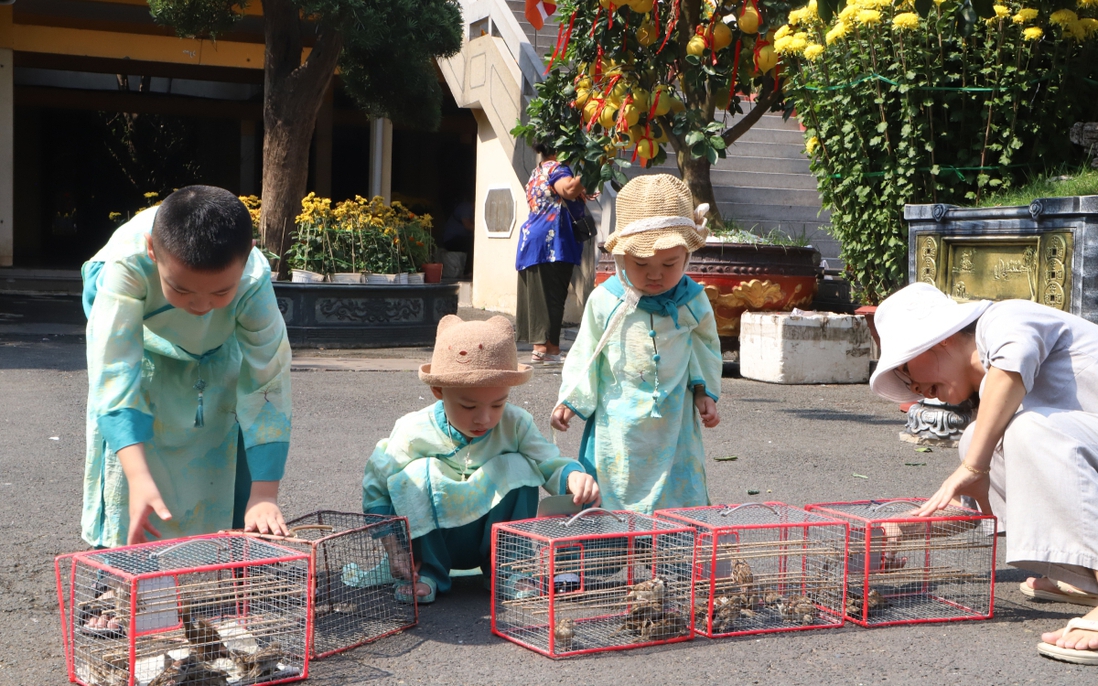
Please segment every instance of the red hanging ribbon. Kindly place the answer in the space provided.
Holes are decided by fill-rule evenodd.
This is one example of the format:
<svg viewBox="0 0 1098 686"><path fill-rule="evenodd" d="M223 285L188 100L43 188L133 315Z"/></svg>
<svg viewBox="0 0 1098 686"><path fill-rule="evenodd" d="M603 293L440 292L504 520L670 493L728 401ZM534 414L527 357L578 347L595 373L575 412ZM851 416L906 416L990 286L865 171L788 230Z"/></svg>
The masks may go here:
<svg viewBox="0 0 1098 686"><path fill-rule="evenodd" d="M680 9L681 0L673 0L671 16L668 18L667 31L663 41L657 53L661 52L666 45L677 24L678 17Z"/></svg>
<svg viewBox="0 0 1098 686"><path fill-rule="evenodd" d="M594 17L592 21L592 25L591 30L589 36L594 38L595 31L597 27L601 13L602 9L601 4L597 9Z"/></svg>
<svg viewBox="0 0 1098 686"><path fill-rule="evenodd" d="M734 49L735 50L730 81L731 81L729 95L729 109L733 106L735 95L736 82L738 71L738 64L742 47L740 39L737 39Z"/></svg>
<svg viewBox="0 0 1098 686"><path fill-rule="evenodd" d="M563 22L559 25L557 42L550 61L544 73L548 74L558 56L563 56L567 49L573 29L577 13L573 12L565 35L564 30L564 26ZM562 45L562 38L563 40L563 48Z"/></svg>
<svg viewBox="0 0 1098 686"><path fill-rule="evenodd" d="M762 47L769 45L769 41L765 40L765 38L758 38L755 43L753 55L754 68L756 72L762 73L759 67L759 54Z"/></svg>
<svg viewBox="0 0 1098 686"><path fill-rule="evenodd" d="M654 25L653 30L653 36L659 36L660 32L659 7L659 0L654 0L653 11L652 9Z"/></svg>
<svg viewBox="0 0 1098 686"><path fill-rule="evenodd" d="M657 87L654 91L653 102L648 114L648 121L650 122L655 115L658 105L662 90Z"/></svg>
<svg viewBox="0 0 1098 686"><path fill-rule="evenodd" d="M613 27L613 18L616 9L616 5L610 1L607 13L607 28L609 29Z"/></svg>

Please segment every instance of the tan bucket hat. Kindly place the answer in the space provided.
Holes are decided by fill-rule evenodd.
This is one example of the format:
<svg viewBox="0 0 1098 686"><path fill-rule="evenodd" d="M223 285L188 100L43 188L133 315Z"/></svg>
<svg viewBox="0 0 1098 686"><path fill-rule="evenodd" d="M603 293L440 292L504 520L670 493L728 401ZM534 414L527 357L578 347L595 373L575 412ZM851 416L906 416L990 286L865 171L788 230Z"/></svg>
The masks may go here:
<svg viewBox="0 0 1098 686"><path fill-rule="evenodd" d="M704 246L708 232L704 227L704 217L710 207L706 203L694 208L692 195L687 184L672 175L659 174L636 177L623 186L616 199L616 228L605 244L605 249L615 255L629 254L638 257L651 257L657 251L681 246L691 253Z"/></svg>
<svg viewBox="0 0 1098 686"><path fill-rule="evenodd" d="M438 324L436 340L431 363L420 366L419 377L423 382L433 387L491 387L516 386L526 383L532 376L532 366L519 364L513 329L506 317L495 316L485 321L464 321L456 315L446 315Z"/></svg>

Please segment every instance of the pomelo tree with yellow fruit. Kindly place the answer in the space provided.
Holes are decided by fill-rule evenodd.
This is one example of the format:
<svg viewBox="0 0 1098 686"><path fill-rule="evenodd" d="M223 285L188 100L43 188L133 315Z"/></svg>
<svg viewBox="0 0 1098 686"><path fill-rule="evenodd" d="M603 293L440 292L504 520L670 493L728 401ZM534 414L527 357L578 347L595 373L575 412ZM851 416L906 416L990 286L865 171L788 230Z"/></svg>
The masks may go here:
<svg viewBox="0 0 1098 686"><path fill-rule="evenodd" d="M719 219L710 178L710 168L765 112L784 109L778 54L773 50L774 30L783 23L790 4L766 0L620 0L566 0L557 6L560 20L556 46L544 79L527 109L527 121L513 129L515 135L550 144L581 178L589 191L609 182L617 188L627 180L622 168L631 164L658 165L673 156L697 203L710 203L710 217ZM743 104L749 97L755 104L749 111Z"/></svg>

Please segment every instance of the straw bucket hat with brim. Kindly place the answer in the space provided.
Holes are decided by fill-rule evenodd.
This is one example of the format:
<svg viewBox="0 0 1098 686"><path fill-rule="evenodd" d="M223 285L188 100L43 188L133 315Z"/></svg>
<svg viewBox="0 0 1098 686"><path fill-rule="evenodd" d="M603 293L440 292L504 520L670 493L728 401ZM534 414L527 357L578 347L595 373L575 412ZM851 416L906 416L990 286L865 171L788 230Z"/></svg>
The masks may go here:
<svg viewBox="0 0 1098 686"><path fill-rule="evenodd" d="M900 403L920 400L924 397L911 391L893 371L976 321L993 302L985 300L960 304L930 284L914 283L898 291L880 304L874 316L874 323L880 339L881 356L869 383L873 391L884 398Z"/></svg>
<svg viewBox="0 0 1098 686"><path fill-rule="evenodd" d="M616 199L616 228L605 244L605 249L615 255L632 255L636 257L652 257L656 251L682 246L691 254L704 245L708 232L704 227L704 217L710 207L704 203L695 209L691 192L684 182L670 174L639 176L623 186Z"/></svg>
<svg viewBox="0 0 1098 686"><path fill-rule="evenodd" d="M532 376L532 366L519 364L513 329L506 317L495 316L485 321L465 321L454 315L446 315L438 324L436 341L431 362L420 367L419 376L423 382L433 387L492 387L517 386L526 383Z"/></svg>

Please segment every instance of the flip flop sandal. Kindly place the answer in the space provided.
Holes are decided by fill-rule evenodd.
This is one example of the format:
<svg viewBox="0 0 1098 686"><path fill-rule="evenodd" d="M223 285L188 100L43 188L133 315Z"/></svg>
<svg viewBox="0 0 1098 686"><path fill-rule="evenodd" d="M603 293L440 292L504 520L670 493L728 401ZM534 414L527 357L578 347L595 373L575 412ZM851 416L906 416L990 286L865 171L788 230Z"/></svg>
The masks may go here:
<svg viewBox="0 0 1098 686"><path fill-rule="evenodd" d="M425 576L420 576L417 583L422 583L426 585L430 588L430 592L425 596L414 597L415 591L415 584L408 584L398 585L395 590L394 597L399 602L407 604L412 604L416 602L419 604L428 604L432 603L436 600L437 592L437 583L433 578Z"/></svg>
<svg viewBox="0 0 1098 686"><path fill-rule="evenodd" d="M394 583L395 579L391 575L388 555L383 555L380 562L369 570L363 570L355 563L348 563L342 569L341 580L344 585L360 588Z"/></svg>
<svg viewBox="0 0 1098 686"><path fill-rule="evenodd" d="M537 596L539 592L537 580L531 577L520 574L511 574L505 578L503 588L504 600L520 600Z"/></svg>
<svg viewBox="0 0 1098 686"><path fill-rule="evenodd" d="M1042 641L1037 647L1039 654L1049 658L1071 663L1090 666L1098 666L1098 650L1082 650L1059 647ZM1071 619L1067 624L1066 630L1079 629L1098 632L1098 620L1091 620L1080 617Z"/></svg>
<svg viewBox="0 0 1098 686"><path fill-rule="evenodd" d="M1098 594L1094 594L1076 591L1068 590L1062 582L1056 582L1060 591L1050 591L1031 588L1025 580L1019 584L1023 595L1033 600L1070 603L1093 607L1098 607Z"/></svg>

